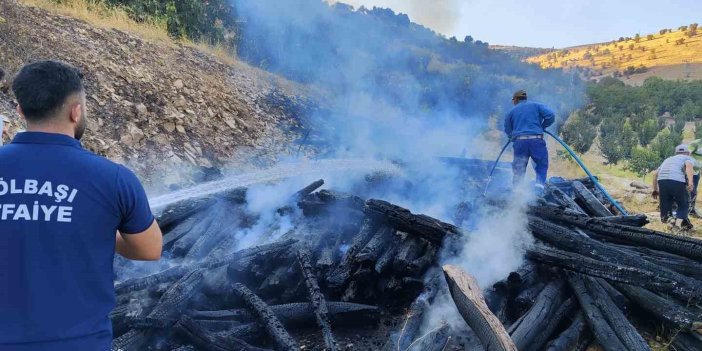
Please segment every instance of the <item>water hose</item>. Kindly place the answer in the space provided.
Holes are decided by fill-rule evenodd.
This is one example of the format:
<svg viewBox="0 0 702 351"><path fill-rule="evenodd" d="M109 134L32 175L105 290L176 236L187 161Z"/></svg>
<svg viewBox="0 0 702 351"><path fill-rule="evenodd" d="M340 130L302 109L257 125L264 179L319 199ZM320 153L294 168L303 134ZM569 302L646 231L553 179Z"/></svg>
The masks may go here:
<svg viewBox="0 0 702 351"><path fill-rule="evenodd" d="M544 132L549 135L562 145L578 164L585 172L596 188L600 190L604 195L614 206L622 215L628 215L628 212L615 200L611 196L601 185L584 164L582 161L568 145L562 140L559 137L548 131Z"/></svg>
<svg viewBox="0 0 702 351"><path fill-rule="evenodd" d="M495 162L489 174L489 176L483 193L483 197L485 197L487 193L488 188L492 180L492 177L496 168L499 163L499 161L509 145L513 142L510 138L502 149Z"/></svg>

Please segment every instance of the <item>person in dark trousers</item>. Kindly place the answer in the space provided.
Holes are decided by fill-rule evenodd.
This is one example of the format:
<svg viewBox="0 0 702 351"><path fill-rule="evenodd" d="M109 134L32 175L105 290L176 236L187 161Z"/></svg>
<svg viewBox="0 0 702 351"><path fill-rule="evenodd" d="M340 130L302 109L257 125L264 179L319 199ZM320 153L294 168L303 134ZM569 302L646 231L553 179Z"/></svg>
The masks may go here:
<svg viewBox="0 0 702 351"><path fill-rule="evenodd" d="M668 223L671 231L689 230L693 228L688 218L690 193L694 188L694 168L695 160L690 156L690 152L687 145L683 144L677 146L675 150L676 154L666 159L654 173L653 180L653 194L654 199L659 199L661 220L665 223ZM673 219L673 204L678 206Z"/></svg>
<svg viewBox="0 0 702 351"><path fill-rule="evenodd" d="M504 125L504 131L513 142L514 156L512 165L513 171L513 181L516 187L523 180L530 157L534 165L537 185L542 188L546 181L549 163L547 147L543 136L544 130L553 124L555 120L555 113L545 105L527 100L527 94L523 89L514 93L512 101L514 106L507 114Z"/></svg>
<svg viewBox="0 0 702 351"><path fill-rule="evenodd" d="M82 148L80 141L87 125L86 96L80 73L74 67L56 61L41 61L24 66L14 79L12 87L18 103L17 111L26 122L26 132L18 133L10 144L0 148L0 164L13 167L0 167L0 351L105 351L111 349L112 331L109 316L115 305L113 261L115 252L131 260L158 260L162 250L162 233L152 214L144 189L135 175L125 167L98 156Z"/></svg>

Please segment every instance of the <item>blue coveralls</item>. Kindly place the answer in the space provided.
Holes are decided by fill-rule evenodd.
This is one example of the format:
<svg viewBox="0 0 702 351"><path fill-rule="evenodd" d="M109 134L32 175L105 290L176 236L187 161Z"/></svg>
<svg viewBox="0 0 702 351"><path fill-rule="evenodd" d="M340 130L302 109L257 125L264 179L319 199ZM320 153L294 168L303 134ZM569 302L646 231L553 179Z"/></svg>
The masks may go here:
<svg viewBox="0 0 702 351"><path fill-rule="evenodd" d="M553 124L555 120L555 113L545 105L538 103L524 100L515 105L506 116L504 127L505 133L513 140L514 158L512 166L513 171L514 184L520 183L525 174L529 158L533 161L537 179L537 183L542 185L546 182L549 160L545 141L543 138L544 129Z"/></svg>

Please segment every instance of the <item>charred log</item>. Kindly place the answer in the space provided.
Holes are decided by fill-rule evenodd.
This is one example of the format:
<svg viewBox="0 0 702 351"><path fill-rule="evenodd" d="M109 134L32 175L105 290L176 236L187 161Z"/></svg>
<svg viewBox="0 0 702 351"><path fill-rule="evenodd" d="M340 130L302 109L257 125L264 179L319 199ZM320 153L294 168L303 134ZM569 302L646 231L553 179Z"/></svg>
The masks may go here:
<svg viewBox="0 0 702 351"><path fill-rule="evenodd" d="M564 193L561 189L551 184L547 184L545 191L545 198L549 201L557 205L562 206L580 214L585 215L586 213L573 199L573 198Z"/></svg>
<svg viewBox="0 0 702 351"><path fill-rule="evenodd" d="M431 242L440 244L446 235L461 235L460 229L452 225L432 218L424 215L417 215L413 214L408 210L381 200L372 199L367 201L364 211L368 216L378 219L384 220L397 229L425 239Z"/></svg>
<svg viewBox="0 0 702 351"><path fill-rule="evenodd" d="M568 273L568 280L576 295L581 306L585 312L588 321L600 344L608 350L650 350L649 346L610 298L606 291L592 278L576 274Z"/></svg>
<svg viewBox="0 0 702 351"><path fill-rule="evenodd" d="M395 232L391 227L382 226L360 252L355 256L355 261L359 263L364 262L376 262L378 258L382 255L383 251L387 246Z"/></svg>
<svg viewBox="0 0 702 351"><path fill-rule="evenodd" d="M633 227L609 222L598 218L592 218L574 215L567 213L560 209L553 207L544 206L531 208L531 213L541 218L576 226L585 230L590 234L594 234L597 238L623 244L641 246L682 256L701 262L702 262L702 240L688 237L677 236L656 231L644 228Z"/></svg>
<svg viewBox="0 0 702 351"><path fill-rule="evenodd" d="M702 282L695 280L671 270L658 266L644 259L637 255L611 247L605 244L587 237L579 235L563 227L543 220L535 217L530 217L529 222L529 226L533 233L537 238L555 246L560 249L586 256L599 261L623 266L634 267L638 269L653 272L660 278L676 282L680 289L693 292L692 294L696 296L702 294Z"/></svg>
<svg viewBox="0 0 702 351"><path fill-rule="evenodd" d="M580 343L585 339L589 345L590 333L587 324L582 312L578 312L570 326L548 344L545 351L566 351L577 350Z"/></svg>
<svg viewBox="0 0 702 351"><path fill-rule="evenodd" d="M267 304L242 284L238 283L234 285L234 291L258 317L259 321L265 328L267 332L275 342L279 349L292 351L299 349L296 343L280 322Z"/></svg>
<svg viewBox="0 0 702 351"><path fill-rule="evenodd" d="M364 222L358 234L354 238L353 242L344 255L344 256L338 266L329 273L327 281L330 287L339 288L343 287L350 277L353 270L354 259L359 252L363 249L377 229L377 225L372 220L367 218Z"/></svg>
<svg viewBox="0 0 702 351"><path fill-rule="evenodd" d="M396 255L400 245L401 239L399 235L393 235L390 242L388 249L384 251L377 261L376 260L375 269L376 273L381 274L391 265Z"/></svg>
<svg viewBox="0 0 702 351"><path fill-rule="evenodd" d="M668 325L686 331L690 331L702 328L702 316L692 312L685 307L673 301L664 298L643 288L624 284L616 284L617 288L629 297L637 306Z"/></svg>
<svg viewBox="0 0 702 351"><path fill-rule="evenodd" d="M608 217L613 215L594 195L590 190L585 187L582 183L578 181L574 181L572 184L574 193L576 200L581 206L584 209L591 215L595 217Z"/></svg>
<svg viewBox="0 0 702 351"><path fill-rule="evenodd" d="M228 265L242 260L247 261L258 256L264 256L275 255L287 251L297 240L290 240L282 241L241 250L228 255L220 259L210 260L188 266L176 266L161 272L151 275L145 277L129 279L115 286L116 293L121 294L140 290L151 286L176 280L188 273L200 269L212 269Z"/></svg>
<svg viewBox="0 0 702 351"><path fill-rule="evenodd" d="M510 300L508 311L509 320L513 321L524 315L535 303L538 297L546 285L546 282L536 282L536 283L519 292L514 298Z"/></svg>
<svg viewBox="0 0 702 351"><path fill-rule="evenodd" d="M374 306L343 302L327 302L331 322L338 323L358 321L365 324L369 321L377 320L379 312L378 308ZM270 306L271 309L283 324L303 323L315 322L314 310L311 303L290 303L292 304L276 305ZM199 320L214 320L233 321L252 322L256 319L252 313L245 309L235 309L231 310L211 311L192 311L188 314L193 318Z"/></svg>
<svg viewBox="0 0 702 351"><path fill-rule="evenodd" d="M265 349L261 349L250 345L244 341L233 337L226 337L220 334L213 333L203 328L190 318L184 315L175 326L176 331L191 343L195 345L200 349L210 351L266 351Z"/></svg>
<svg viewBox="0 0 702 351"><path fill-rule="evenodd" d="M499 321L490 311L485 303L480 289L474 279L457 267L453 266L444 266L444 271L451 295L461 315L466 322L477 335L485 348L489 351L497 350L516 351L517 349L507 332Z"/></svg>
<svg viewBox="0 0 702 351"><path fill-rule="evenodd" d="M560 306L559 306L555 313L550 317L548 322L542 331L540 331L530 344L527 350L534 351L543 350L543 347L558 328L564 322L575 312L578 307L578 303L575 297L570 297Z"/></svg>
<svg viewBox="0 0 702 351"><path fill-rule="evenodd" d="M319 179L300 190L293 195L291 199L291 202L296 202L301 200L305 197L324 185L325 183L323 179Z"/></svg>
<svg viewBox="0 0 702 351"><path fill-rule="evenodd" d="M642 214L637 215L616 216L606 217L601 217L600 219L608 222L623 225L635 227L643 227L650 223L647 216Z"/></svg>
<svg viewBox="0 0 702 351"><path fill-rule="evenodd" d="M580 255L541 246L537 246L527 251L527 257L534 260L591 276L603 278L609 280L638 286L673 295L683 300L696 299L700 299L702 296L699 291L691 290L682 286L677 282L658 275L657 273L635 267L621 265L599 261Z"/></svg>
<svg viewBox="0 0 702 351"><path fill-rule="evenodd" d="M322 331L323 336L327 350L339 350L339 346L334 338L331 328L326 300L320 289L314 270L313 272L311 253L305 248L298 250L297 256L301 271L308 290L309 295L317 322Z"/></svg>
<svg viewBox="0 0 702 351"><path fill-rule="evenodd" d="M679 333L674 339L672 345L671 350L678 351L697 351L702 350L702 338L696 333Z"/></svg>
<svg viewBox="0 0 702 351"><path fill-rule="evenodd" d="M511 328L510 336L518 350L527 351L533 349L539 349L547 341L555 326L549 330L549 323L552 322L557 311L566 300L564 285L562 281L551 281L540 293L531 309L516 323ZM547 332L547 336L542 334Z"/></svg>
<svg viewBox="0 0 702 351"><path fill-rule="evenodd" d="M590 327L598 341L607 351L628 350L621 341L607 321L590 294L581 276L576 274L568 274L567 279L584 312L587 321Z"/></svg>

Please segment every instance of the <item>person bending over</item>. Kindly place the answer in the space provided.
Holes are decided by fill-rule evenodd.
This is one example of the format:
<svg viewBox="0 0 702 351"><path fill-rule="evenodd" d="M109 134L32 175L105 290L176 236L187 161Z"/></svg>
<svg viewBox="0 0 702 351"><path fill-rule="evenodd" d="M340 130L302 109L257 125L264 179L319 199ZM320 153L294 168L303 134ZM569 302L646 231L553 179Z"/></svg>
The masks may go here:
<svg viewBox="0 0 702 351"><path fill-rule="evenodd" d="M661 220L665 223L668 223L671 231L689 230L693 228L688 218L689 210L689 202L690 192L694 189L693 176L694 171L693 169L695 162L690 153L687 145L682 144L675 147L676 155L666 159L654 173L653 180L653 197L659 199ZM672 217L673 204L677 204L676 217Z"/></svg>

